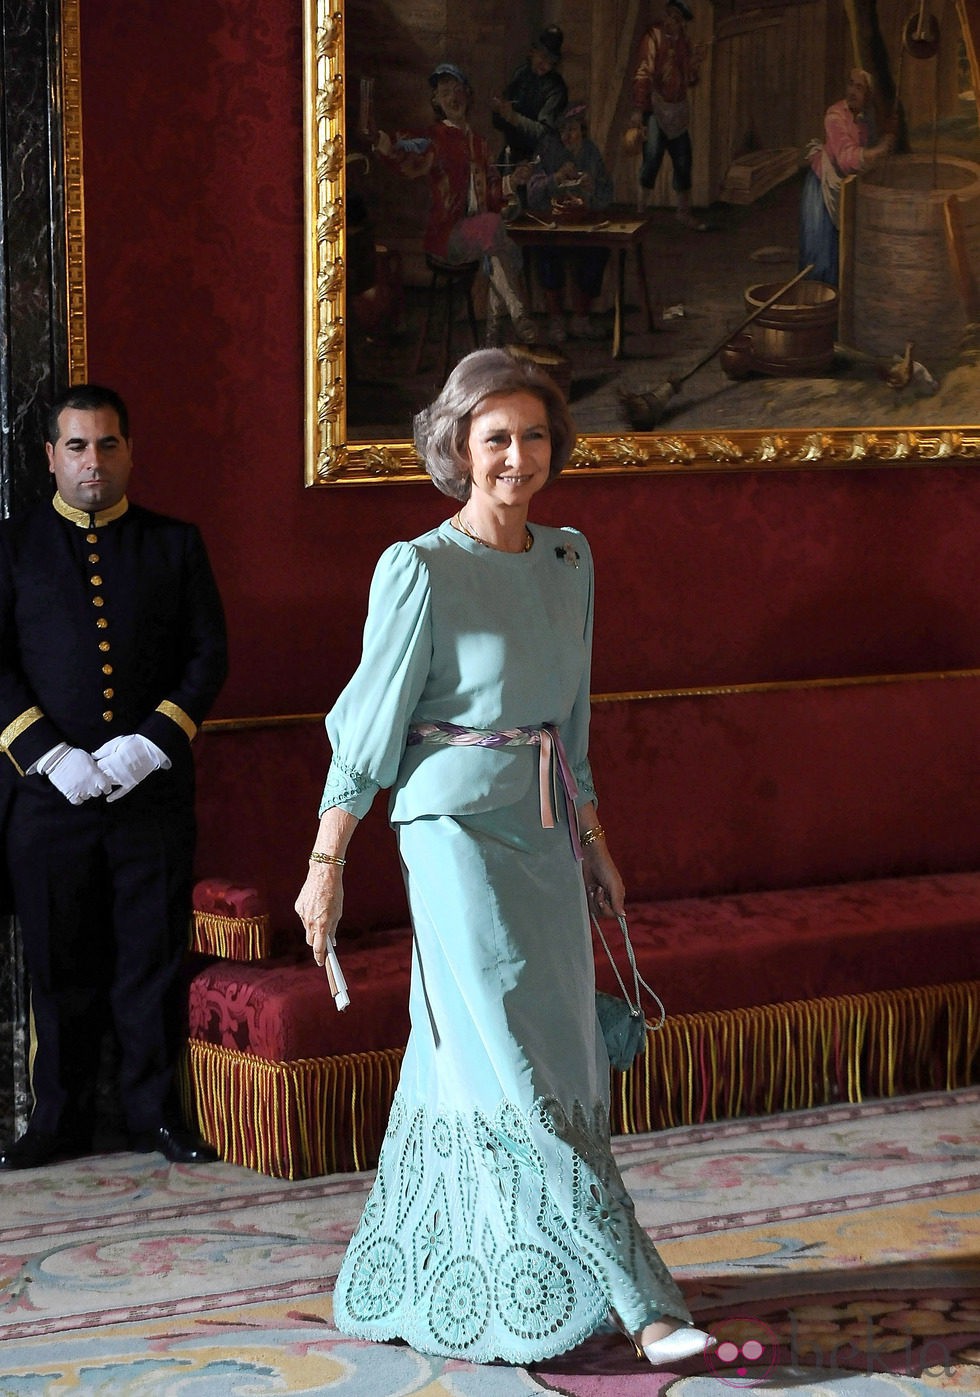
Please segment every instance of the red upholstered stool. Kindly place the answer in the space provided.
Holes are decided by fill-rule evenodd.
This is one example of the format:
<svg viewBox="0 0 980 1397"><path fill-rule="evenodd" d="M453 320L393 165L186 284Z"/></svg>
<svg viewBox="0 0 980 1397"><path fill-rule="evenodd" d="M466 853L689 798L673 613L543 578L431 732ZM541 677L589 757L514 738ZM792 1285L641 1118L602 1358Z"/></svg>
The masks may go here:
<svg viewBox="0 0 980 1397"><path fill-rule="evenodd" d="M299 1178L371 1166L376 1159L409 1030L408 1009L411 939L409 930L370 933L340 941L340 952L353 1006L342 1014L335 1009L323 971L305 954L263 958L276 947L259 893L218 880L206 880L195 888L194 950L207 957L192 974L188 994L188 1045L183 1084L187 1114L225 1160L280 1177Z"/></svg>

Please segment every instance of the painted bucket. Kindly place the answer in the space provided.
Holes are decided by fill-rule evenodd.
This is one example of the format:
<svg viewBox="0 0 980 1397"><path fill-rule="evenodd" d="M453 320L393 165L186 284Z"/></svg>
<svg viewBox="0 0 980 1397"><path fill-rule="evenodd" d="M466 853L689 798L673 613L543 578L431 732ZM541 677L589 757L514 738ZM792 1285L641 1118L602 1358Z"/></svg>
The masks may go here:
<svg viewBox="0 0 980 1397"><path fill-rule="evenodd" d="M968 319L949 249L944 208L947 197L956 196L969 261L975 275L980 276L980 165L955 156L894 156L877 169L856 180L856 223L854 239L852 336L858 348L883 358L902 352L907 341L914 341L916 358L933 368L955 357Z"/></svg>
<svg viewBox="0 0 980 1397"><path fill-rule="evenodd" d="M764 311L726 347L722 355L722 367L730 377L739 377L751 371L780 376L811 376L827 372L833 366L838 309L838 299L836 289L820 281L806 280L789 289L775 304ZM743 293L747 311L754 311L777 292L781 283L752 285Z"/></svg>

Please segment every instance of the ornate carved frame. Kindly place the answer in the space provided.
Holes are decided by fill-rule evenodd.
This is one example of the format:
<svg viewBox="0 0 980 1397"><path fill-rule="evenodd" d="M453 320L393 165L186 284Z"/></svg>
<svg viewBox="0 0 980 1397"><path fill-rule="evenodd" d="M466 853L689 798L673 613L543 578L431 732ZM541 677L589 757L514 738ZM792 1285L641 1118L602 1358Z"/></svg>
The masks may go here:
<svg viewBox="0 0 980 1397"><path fill-rule="evenodd" d="M349 442L346 429L345 332L345 131L344 0L304 0L304 89L306 252L306 484L313 486L358 485L427 480L410 442ZM871 426L859 429L815 428L811 430L738 431L729 434L643 433L581 437L567 471L586 476L676 472L899 467L980 460L980 426L896 430Z"/></svg>
<svg viewBox="0 0 980 1397"><path fill-rule="evenodd" d="M80 32L79 0L62 0L61 13L62 75L62 121L63 133L67 303L67 345L69 382L83 383L87 377L86 307L84 241L83 139L82 132Z"/></svg>

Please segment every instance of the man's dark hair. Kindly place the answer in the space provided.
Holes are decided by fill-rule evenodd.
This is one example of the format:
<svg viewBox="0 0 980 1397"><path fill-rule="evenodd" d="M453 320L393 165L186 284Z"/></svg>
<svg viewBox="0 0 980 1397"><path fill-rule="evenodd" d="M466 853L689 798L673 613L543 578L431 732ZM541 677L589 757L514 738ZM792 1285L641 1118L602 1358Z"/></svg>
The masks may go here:
<svg viewBox="0 0 980 1397"><path fill-rule="evenodd" d="M53 445L59 438L59 417L62 411L68 408L80 411L92 411L102 408L110 408L116 412L122 437L128 439L130 434L128 409L120 395L110 388L91 383L72 385L52 402L48 410L45 425L45 440Z"/></svg>

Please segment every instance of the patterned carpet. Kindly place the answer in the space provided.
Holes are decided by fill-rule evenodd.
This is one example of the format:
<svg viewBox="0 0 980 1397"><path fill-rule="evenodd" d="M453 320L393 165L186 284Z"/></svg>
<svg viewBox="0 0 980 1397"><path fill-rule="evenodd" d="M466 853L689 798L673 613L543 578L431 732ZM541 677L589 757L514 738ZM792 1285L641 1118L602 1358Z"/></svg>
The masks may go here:
<svg viewBox="0 0 980 1397"><path fill-rule="evenodd" d="M112 1155L0 1179L0 1395L22 1397L68 1393L222 1397L324 1393L337 1397L521 1397L549 1392L572 1397L708 1397L736 1390L827 1397L919 1397L936 1392L980 1393L980 1088L852 1107L844 1106L623 1139L616 1151L642 1220L674 1270L695 1313L722 1340L710 1362L694 1360L659 1374L637 1362L622 1338L608 1334L538 1368L484 1367L418 1355L403 1346L363 1344L346 1339L331 1328L330 1283L370 1182L369 1176L349 1175L292 1183L271 1180L231 1166L170 1167L157 1156Z"/></svg>

